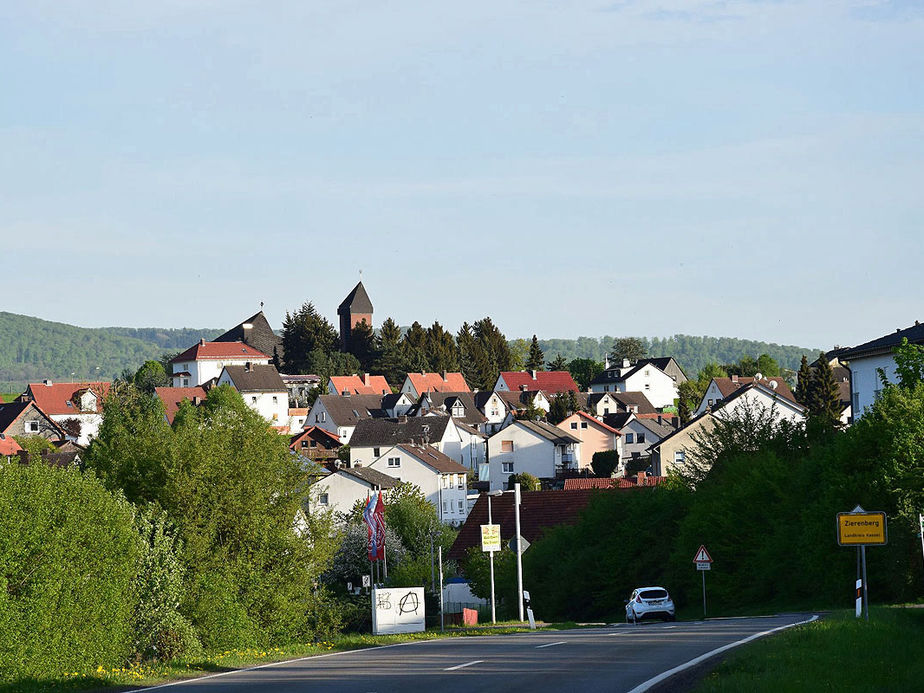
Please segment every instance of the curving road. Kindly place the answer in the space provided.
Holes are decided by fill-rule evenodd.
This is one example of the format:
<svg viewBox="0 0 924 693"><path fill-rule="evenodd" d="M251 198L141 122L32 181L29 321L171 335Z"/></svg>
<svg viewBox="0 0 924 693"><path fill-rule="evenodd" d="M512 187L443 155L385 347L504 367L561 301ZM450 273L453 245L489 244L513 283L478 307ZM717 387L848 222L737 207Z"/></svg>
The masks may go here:
<svg viewBox="0 0 924 693"><path fill-rule="evenodd" d="M811 619L812 614L789 614L762 618L721 619L702 622L650 623L637 626L622 624L600 628L488 636L451 638L311 657L162 685L144 690L178 689L175 693L224 693L250 691L272 693L332 692L337 693L471 693L475 691L594 691L642 691L657 684L670 689L665 673L734 643Z"/></svg>

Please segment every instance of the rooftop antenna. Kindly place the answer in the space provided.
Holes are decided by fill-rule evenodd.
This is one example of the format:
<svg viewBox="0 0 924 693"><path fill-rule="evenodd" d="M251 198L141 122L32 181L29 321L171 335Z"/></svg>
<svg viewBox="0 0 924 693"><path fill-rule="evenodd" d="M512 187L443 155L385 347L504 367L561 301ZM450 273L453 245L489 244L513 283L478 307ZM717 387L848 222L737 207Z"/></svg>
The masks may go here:
<svg viewBox="0 0 924 693"><path fill-rule="evenodd" d="M262 300L260 303L261 312L264 306L264 302Z"/></svg>

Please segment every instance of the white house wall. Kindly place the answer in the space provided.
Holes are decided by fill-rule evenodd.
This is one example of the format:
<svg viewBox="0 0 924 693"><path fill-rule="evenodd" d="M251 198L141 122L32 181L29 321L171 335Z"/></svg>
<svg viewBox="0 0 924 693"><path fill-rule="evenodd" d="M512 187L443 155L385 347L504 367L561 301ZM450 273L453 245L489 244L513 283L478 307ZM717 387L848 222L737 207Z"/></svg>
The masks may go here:
<svg viewBox="0 0 924 693"><path fill-rule="evenodd" d="M404 482L409 482L419 487L426 498L437 510L440 521L455 524L464 522L468 510L467 499L467 480L465 474L442 474L422 462L412 455L397 447L382 449L382 455L366 466ZM389 466L389 458L400 460L398 467Z"/></svg>
<svg viewBox="0 0 924 693"><path fill-rule="evenodd" d="M896 373L894 357L891 353L863 358L854 359L850 362L851 380L851 405L854 421L862 417L866 409L872 406L883 387L877 370L882 369L890 382L895 383L898 379Z"/></svg>

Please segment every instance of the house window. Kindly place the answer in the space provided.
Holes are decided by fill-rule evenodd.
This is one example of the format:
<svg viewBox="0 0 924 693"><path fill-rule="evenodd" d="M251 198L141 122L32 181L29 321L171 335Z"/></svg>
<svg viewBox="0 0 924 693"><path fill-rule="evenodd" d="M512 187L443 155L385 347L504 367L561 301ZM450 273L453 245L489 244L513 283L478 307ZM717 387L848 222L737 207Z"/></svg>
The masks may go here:
<svg viewBox="0 0 924 693"><path fill-rule="evenodd" d="M319 505L324 506L328 506L329 504L329 494L325 493L321 493L319 497Z"/></svg>
<svg viewBox="0 0 924 693"><path fill-rule="evenodd" d="M305 440L302 440L301 443L301 447L304 448L308 448L309 446L309 441Z"/></svg>
<svg viewBox="0 0 924 693"><path fill-rule="evenodd" d="M710 406L710 407L714 405L714 399L708 399L707 401L707 405Z"/></svg>
<svg viewBox="0 0 924 693"><path fill-rule="evenodd" d="M465 485L465 476L463 475L459 475L458 477L458 481L457 488L460 489L464 489Z"/></svg>
<svg viewBox="0 0 924 693"><path fill-rule="evenodd" d="M679 465L680 464L684 464L685 460L685 451L679 450L674 452L674 463Z"/></svg>
<svg viewBox="0 0 924 693"><path fill-rule="evenodd" d="M189 385L189 379L187 378L183 378L182 384L183 382L183 387L188 387Z"/></svg>
<svg viewBox="0 0 924 693"><path fill-rule="evenodd" d="M252 396L251 400L253 405L257 403L257 398L256 396Z"/></svg>
<svg viewBox="0 0 924 693"><path fill-rule="evenodd" d="M645 434L643 433L638 433L637 439L636 442L640 444L645 442Z"/></svg>
<svg viewBox="0 0 924 693"><path fill-rule="evenodd" d="M459 513L463 513L463 500L458 500L457 503L457 508Z"/></svg>
<svg viewBox="0 0 924 693"><path fill-rule="evenodd" d="M326 412L321 412L320 415L320 422L326 422Z"/></svg>
<svg viewBox="0 0 924 693"><path fill-rule="evenodd" d="M400 457L391 457L387 459L387 468L400 468L401 465L401 461Z"/></svg>
<svg viewBox="0 0 924 693"><path fill-rule="evenodd" d="M313 439L311 439L310 442L310 448L316 448L317 446L317 441L316 441Z"/></svg>
<svg viewBox="0 0 924 693"><path fill-rule="evenodd" d="M448 503L447 501L443 501L442 504L442 509L444 514L448 512L447 507Z"/></svg>
<svg viewBox="0 0 924 693"><path fill-rule="evenodd" d="M650 385L649 383L645 383L644 388L646 390L650 390Z"/></svg>
<svg viewBox="0 0 924 693"><path fill-rule="evenodd" d="M604 392L608 392L610 391L610 387L609 385L605 385L604 388Z"/></svg>
<svg viewBox="0 0 924 693"><path fill-rule="evenodd" d="M381 456L380 449L380 447L374 447L373 450L373 456L377 458Z"/></svg>
<svg viewBox="0 0 924 693"><path fill-rule="evenodd" d="M501 441L501 452L513 452L513 440L508 440L506 441Z"/></svg>
<svg viewBox="0 0 924 693"><path fill-rule="evenodd" d="M25 427L26 432L31 433L35 433L39 432L39 422L35 420L27 421Z"/></svg>
<svg viewBox="0 0 924 693"><path fill-rule="evenodd" d="M573 422L570 424L570 428L573 430L577 430L578 427L577 422Z"/></svg>
<svg viewBox="0 0 924 693"><path fill-rule="evenodd" d="M272 396L272 402L275 404L279 403L278 402L278 397L276 396Z"/></svg>
<svg viewBox="0 0 924 693"><path fill-rule="evenodd" d="M625 435L625 443L628 444L633 444L634 442L634 434L631 432L627 432Z"/></svg>
<svg viewBox="0 0 924 693"><path fill-rule="evenodd" d="M502 473L509 474L514 472L514 462L502 462Z"/></svg>
<svg viewBox="0 0 924 693"><path fill-rule="evenodd" d="M609 408L607 407L605 407L603 411L604 415L608 415L610 412Z"/></svg>
<svg viewBox="0 0 924 693"><path fill-rule="evenodd" d="M587 422L581 422L581 429L587 429L588 427L588 426Z"/></svg>

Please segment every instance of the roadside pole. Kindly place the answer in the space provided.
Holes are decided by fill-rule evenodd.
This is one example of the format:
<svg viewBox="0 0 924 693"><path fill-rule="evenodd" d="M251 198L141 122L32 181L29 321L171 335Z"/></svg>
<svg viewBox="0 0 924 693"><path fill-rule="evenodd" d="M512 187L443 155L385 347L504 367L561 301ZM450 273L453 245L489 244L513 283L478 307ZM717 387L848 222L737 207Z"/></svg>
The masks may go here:
<svg viewBox="0 0 924 693"><path fill-rule="evenodd" d="M518 610L519 622L523 622L524 618L524 600L523 587L522 564L522 550L520 538L521 534L520 517L521 488L519 483L515 483L514 487L515 499L515 528L517 540L517 548L516 552L517 564L518 604Z"/></svg>
<svg viewBox="0 0 924 693"><path fill-rule="evenodd" d="M492 624L496 624L495 593L494 555L494 551L492 549L489 553L490 569L490 585L491 607L491 614ZM487 494L488 504L488 524L493 525L492 519L491 496Z"/></svg>
<svg viewBox="0 0 924 693"><path fill-rule="evenodd" d="M705 571L700 571L702 576L702 581L703 603L703 618L706 619L706 596L705 575Z"/></svg>
<svg viewBox="0 0 924 693"><path fill-rule="evenodd" d="M858 550L858 571L857 588L858 592L862 583L862 607L866 612L866 621L870 622L866 554L866 546L886 545L888 542L887 517L885 512L877 511L866 511L858 504L852 511L837 513L836 518L836 538L839 546L855 546Z"/></svg>
<svg viewBox="0 0 924 693"><path fill-rule="evenodd" d="M866 621L869 622L869 610L868 591L866 559L866 545L861 545L862 566L863 596L864 606L866 614Z"/></svg>
<svg viewBox="0 0 924 693"><path fill-rule="evenodd" d="M444 632L444 619L443 574L442 551L442 547L441 544L438 548L439 568L440 598L440 614L441 632Z"/></svg>
<svg viewBox="0 0 924 693"><path fill-rule="evenodd" d="M922 554L922 558L924 558L924 514L919 513L919 526L921 542Z"/></svg>

